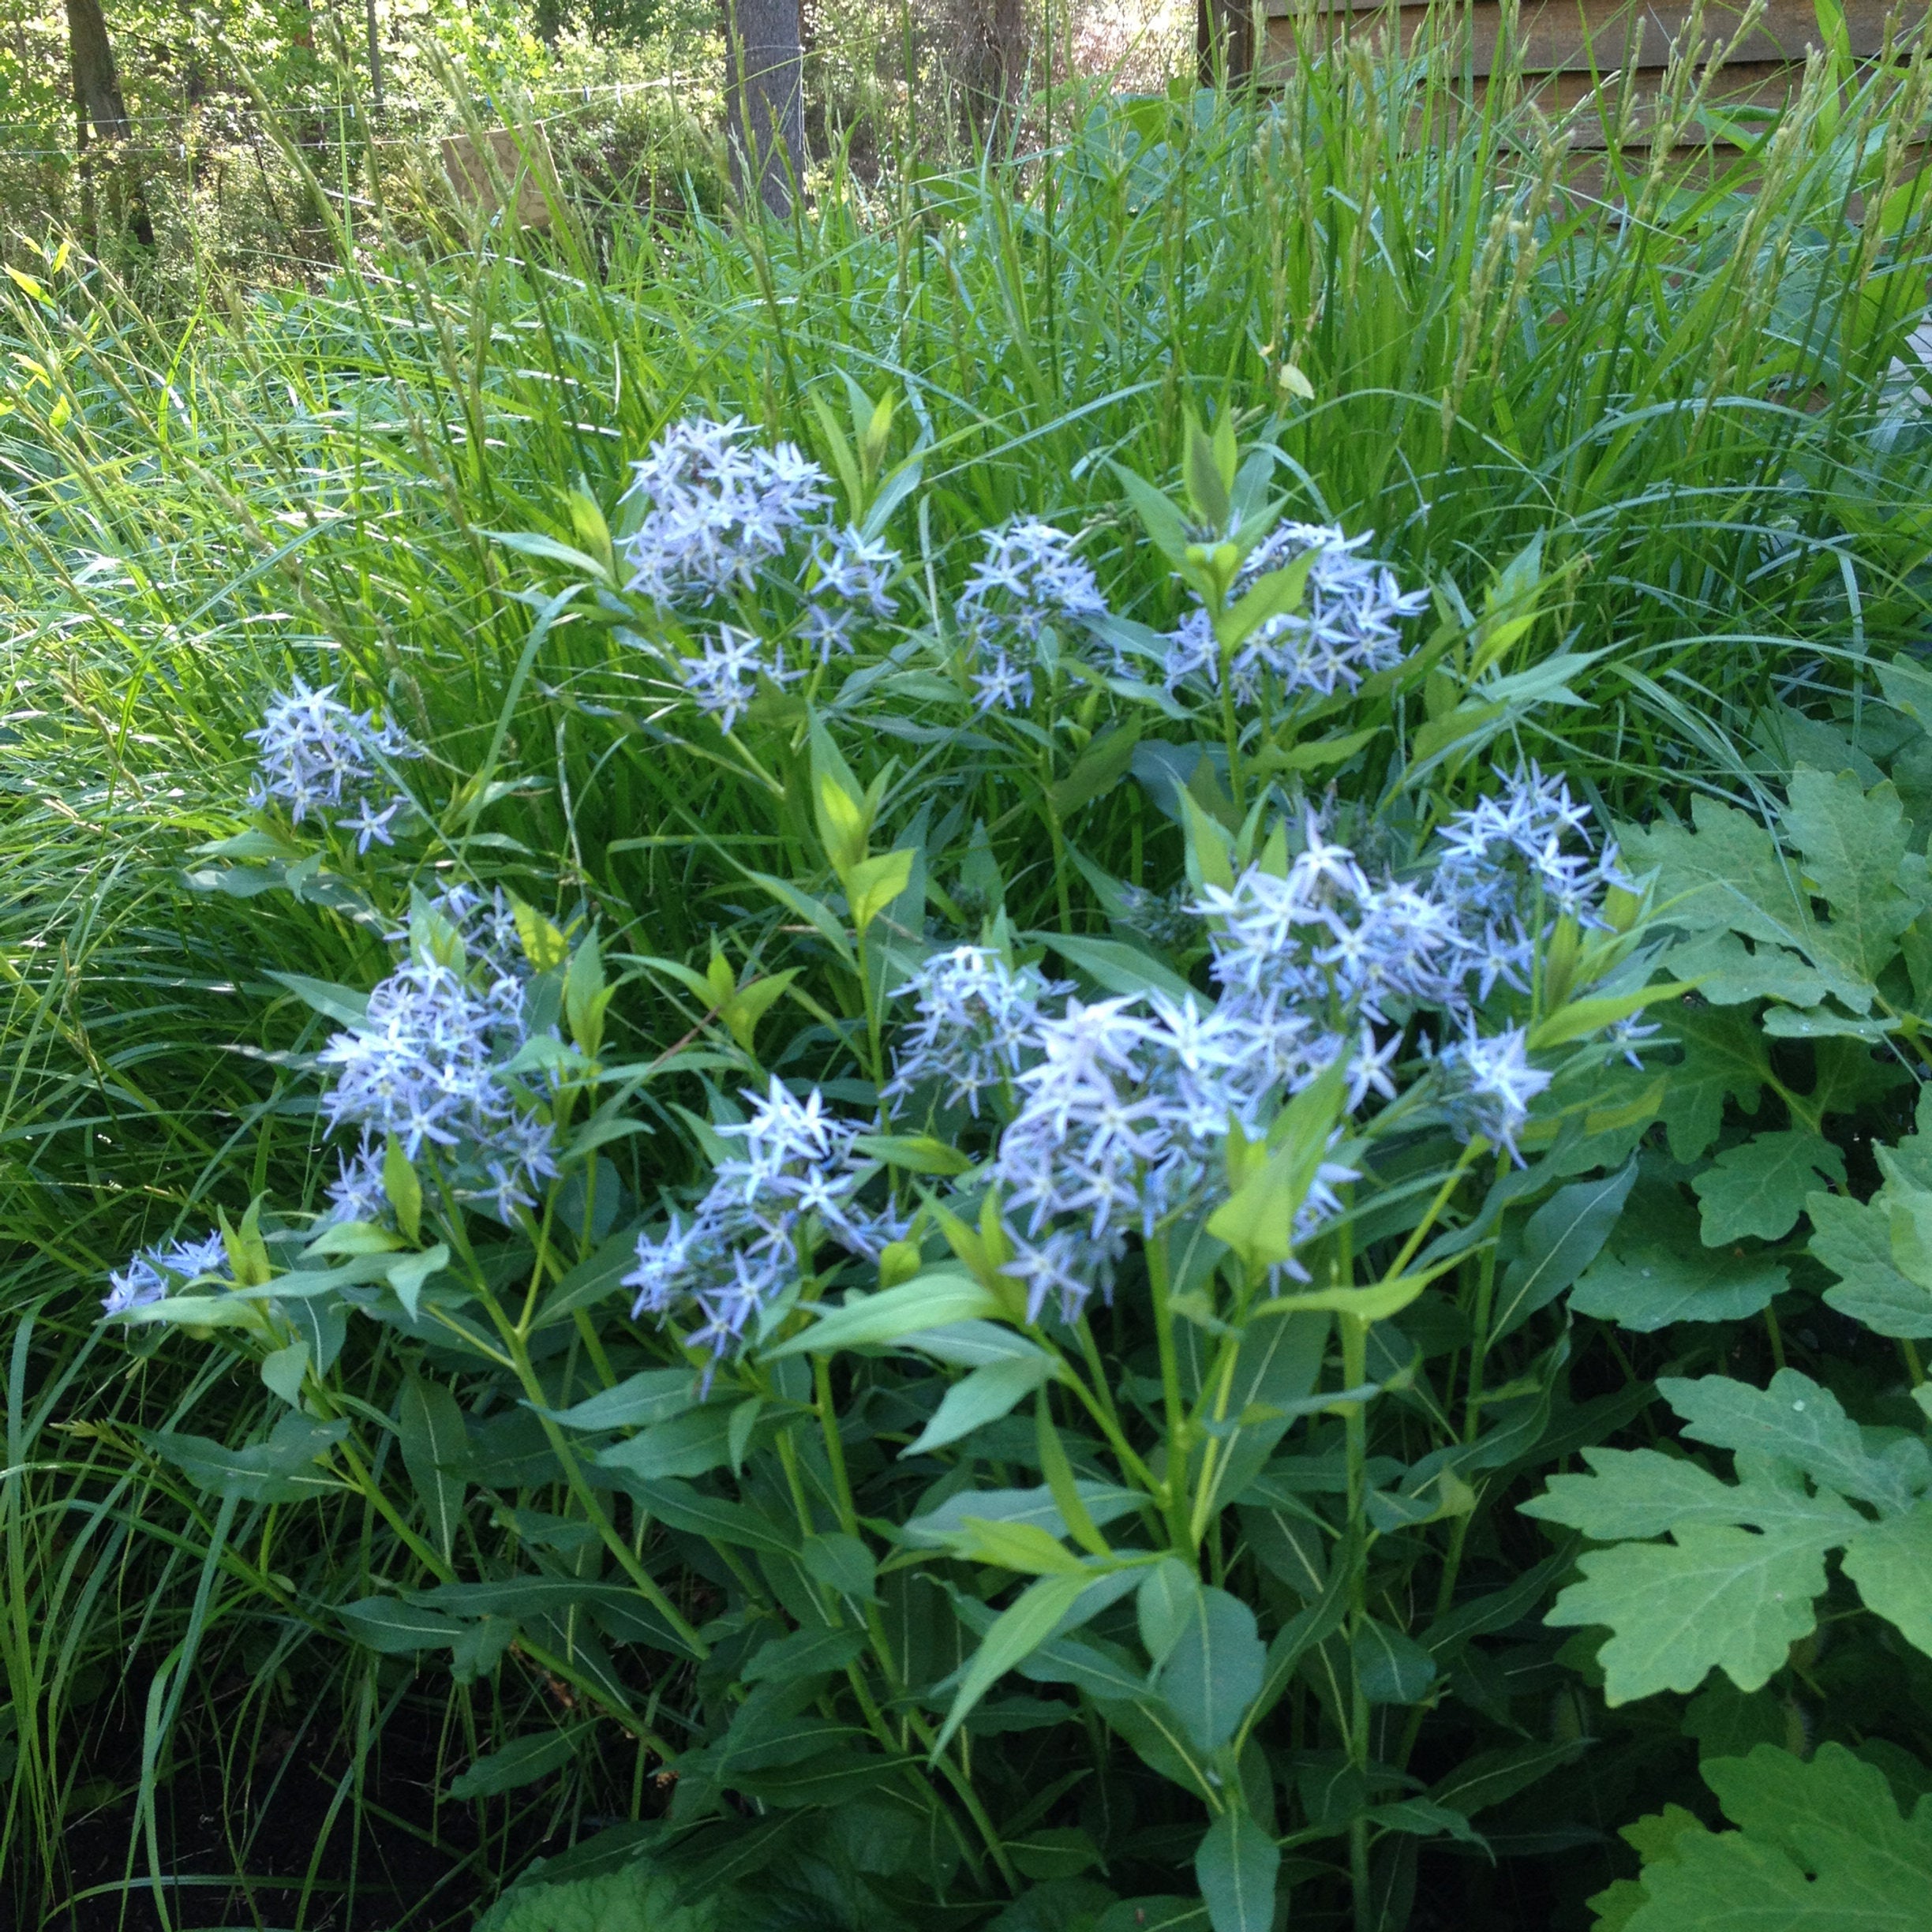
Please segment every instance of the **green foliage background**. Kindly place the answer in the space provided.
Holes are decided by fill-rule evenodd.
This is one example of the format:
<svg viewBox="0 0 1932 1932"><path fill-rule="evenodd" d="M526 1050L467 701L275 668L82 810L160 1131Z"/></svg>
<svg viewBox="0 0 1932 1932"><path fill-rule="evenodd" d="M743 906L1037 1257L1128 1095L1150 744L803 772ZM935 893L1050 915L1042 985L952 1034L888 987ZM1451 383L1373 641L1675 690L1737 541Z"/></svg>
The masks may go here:
<svg viewBox="0 0 1932 1932"><path fill-rule="evenodd" d="M1521 667L1597 653L1576 702L1511 718L1516 747L1564 768L1659 868L1699 1000L1674 1014L1661 1127L1644 1144L1633 1210L1488 1365L1491 1388L1554 1376L1567 1401L1628 1401L1630 1419L1597 1458L1666 1457L1707 1511L1719 1568L1773 1505L1808 1521L1772 1634L1728 1616L1632 1662L1650 1611L1697 1541L1656 1513L1609 1507L1624 1462L1523 1473L1492 1500L1473 1557L1492 1593L1533 1580L1511 1619L1468 1643L1466 1680L1442 1708L1446 1807L1468 1777L1498 1862L1455 1839L1427 1853L1416 1923L1689 1926L1761 1881L1769 1909L1865 1885L1877 1898L1862 1923L1907 1925L1932 1758L1926 1657L1891 1605L1911 1601L1923 1202L1911 1136L1930 756L1912 678L1929 608L1927 440L1908 379L1926 267L1904 134L1924 109L1824 78L1741 179L1687 189L1637 160L1624 219L1553 192L1554 153L1526 110L1435 137L1411 118L1413 77L1365 57L1316 69L1261 122L1211 99L1129 103L1084 118L1044 163L1009 173L907 172L873 189L834 171L815 219L791 232L611 218L593 191L551 238L498 237L474 250L347 201L321 222L341 271L315 286L236 292L193 277L144 307L110 268L34 246L9 256L0 496L0 1228L10 1335L0 1508L0 1866L25 1923L159 1908L144 1877L187 1872L232 1911L464 1924L540 1849L662 1809L657 1768L541 1667L467 1681L344 1641L334 1606L369 1598L396 1547L368 1501L264 1505L157 1455L163 1431L227 1443L262 1436L282 1412L244 1361L170 1343L129 1347L92 1320L100 1281L129 1251L257 1195L301 1202L327 1178L306 1074L325 1028L272 971L367 987L386 950L322 905L212 889L195 847L242 831L249 747L264 694L320 663L376 695L431 748L453 812L493 740L516 786L474 814L463 863L560 916L593 907L615 953L736 962L766 934L740 866L809 860L810 834L739 773L668 730L589 625L562 625L529 661L533 595L555 587L494 533L586 536L574 492L613 514L626 464L664 423L697 410L831 457L815 395L901 397L895 459L926 441L923 515L903 538L955 581L979 528L1017 510L1080 526L1116 604L1153 623L1170 614L1167 574L1139 543L1105 458L1170 477L1188 409L1271 434L1311 513L1373 530L1394 566L1474 617L1499 567L1536 539L1551 587ZM931 856L963 897L972 826L1017 924L1104 930L1103 908L1074 867L1054 865L1043 801L1091 740L1069 734L1041 776L907 709L892 746L958 821ZM397 1339L358 1331L354 1383L395 1436L382 1492L411 1523L437 1499L409 1443L434 1431L418 1362ZM1123 773L1067 808L1076 848L1110 875L1162 886L1180 874L1181 834ZM1739 1450L1682 1406L1781 1395L1832 1417L1828 1465L1773 1444L1770 1468L1687 1459ZM627 981L612 1033L641 1058L702 1018L672 982ZM1006 1924L1073 1923L1078 1846L1042 1834L1039 1897ZM515 1559L515 1513L545 1495L472 1499L484 1560ZM837 1923L865 1821L842 1815L815 1910ZM668 1130L637 1153L638 1189L684 1181L696 1164ZM1522 1503L1604 1544L1583 1560L1544 1539ZM1425 1537L1418 1629L1447 1548ZM1856 1798L1858 1822L1827 1815L1825 1786Z"/></svg>

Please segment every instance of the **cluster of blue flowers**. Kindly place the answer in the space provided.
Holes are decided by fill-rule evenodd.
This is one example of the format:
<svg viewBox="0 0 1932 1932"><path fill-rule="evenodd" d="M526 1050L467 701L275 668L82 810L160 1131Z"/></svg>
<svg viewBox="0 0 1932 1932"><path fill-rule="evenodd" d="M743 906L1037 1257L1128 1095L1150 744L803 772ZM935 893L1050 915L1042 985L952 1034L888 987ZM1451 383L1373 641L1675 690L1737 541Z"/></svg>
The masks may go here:
<svg viewBox="0 0 1932 1932"><path fill-rule="evenodd" d="M979 710L1020 709L1032 702L1037 660L1047 633L1106 616L1107 608L1090 567L1073 554L1073 537L1053 526L1035 519L1017 519L983 534L985 555L973 567L954 605L954 618L975 667L971 675Z"/></svg>
<svg viewBox="0 0 1932 1932"><path fill-rule="evenodd" d="M723 598L750 596L796 545L810 545L793 569L805 593L800 662L787 664L785 639L770 640L728 622L706 638L695 655L676 660L678 675L694 702L728 732L755 696L761 678L781 686L803 676L808 660L827 664L835 651L851 651L859 623L890 620L898 608L889 589L901 561L892 547L827 519L831 496L827 474L789 442L766 450L748 441L748 427L739 417L722 423L697 417L671 425L635 465L627 496L648 506L623 549L633 571L626 586L668 608L687 603L706 609Z"/></svg>
<svg viewBox="0 0 1932 1932"><path fill-rule="evenodd" d="M1590 849L1586 809L1533 766L1444 825L1415 880L1377 880L1309 814L1282 874L1250 868L1227 887L1208 886L1189 912L1207 931L1216 999L1121 997L1089 1003L987 945L935 952L896 993L915 1002L881 1097L889 1104L993 1110L1002 1122L987 1176L998 1185L1031 1313L1075 1320L1096 1293L1109 1298L1132 1239L1211 1205L1226 1188L1224 1142L1232 1125L1259 1137L1282 1103L1339 1061L1346 1073L1346 1110L1398 1097L1397 1054L1413 1019L1436 1112L1465 1140L1480 1135L1509 1155L1550 1074L1531 1063L1522 1028L1482 1033L1479 1011L1498 980L1522 988L1534 946L1563 915L1601 926L1602 893L1619 881L1613 850ZM750 1125L721 1130L744 1140L744 1157L722 1164L695 1216L638 1245L637 1312L667 1317L696 1310L695 1344L713 1358L738 1346L797 1278L821 1239L869 1256L900 1231L889 1215L860 1209L856 1197L872 1171L856 1151L859 1125L833 1119L815 1091L801 1101L775 1081ZM1322 1163L1295 1222L1298 1243L1336 1214L1354 1171L1339 1159ZM1302 1278L1291 1260L1277 1274Z"/></svg>
<svg viewBox="0 0 1932 1932"><path fill-rule="evenodd" d="M229 1282L232 1278L225 1243L219 1233L211 1233L197 1241L181 1241L144 1249L123 1267L109 1274L110 1293L102 1301L105 1317L124 1316L134 1309L155 1303L198 1279Z"/></svg>
<svg viewBox="0 0 1932 1932"><path fill-rule="evenodd" d="M852 1253L876 1260L886 1244L904 1235L907 1225L888 1208L873 1211L859 1204L858 1193L874 1170L855 1144L865 1125L831 1114L817 1089L800 1099L774 1076L766 1095L745 1095L752 1108L749 1121L717 1130L740 1144L742 1153L718 1163L706 1193L688 1218L675 1217L662 1236L638 1239L636 1267L623 1281L638 1291L635 1313L664 1318L695 1316L687 1344L714 1362L740 1346L766 1312L810 1268L817 1245L829 1239Z"/></svg>
<svg viewBox="0 0 1932 1932"><path fill-rule="evenodd" d="M1237 703L1257 703L1271 683L1282 696L1306 692L1328 697L1341 688L1354 691L1365 676L1393 668L1404 655L1401 626L1428 607L1427 591L1404 593L1387 567L1361 555L1370 535L1350 538L1334 527L1288 522L1272 530L1245 560L1233 587L1237 595L1269 571L1282 569L1313 550L1304 608L1267 619L1237 648L1226 667L1228 687ZM1164 678L1170 692L1188 685L1218 695L1223 675L1221 654L1208 609L1198 602L1168 637Z"/></svg>
<svg viewBox="0 0 1932 1932"><path fill-rule="evenodd" d="M859 625L892 619L899 608L890 589L902 561L890 545L829 519L829 478L792 444L758 447L742 418L721 423L699 417L672 425L635 465L629 496L648 506L624 549L632 571L627 586L668 607L747 594L807 539L810 550L792 564L793 583L806 593L795 661L787 661L788 642L726 623L676 664L679 678L697 706L728 732L754 699L761 679L781 687L853 647ZM1198 603L1167 637L1159 673L1168 689L1219 692L1223 676L1238 702L1256 703L1268 689L1329 695L1400 661L1402 625L1428 606L1426 592L1404 593L1387 567L1361 554L1369 539L1321 526L1288 522L1271 531L1245 560L1235 590L1314 551L1305 608L1267 620L1223 665L1208 611ZM1019 518L983 534L983 550L954 601L953 613L978 710L1020 710L1033 702L1039 673L1055 648L1080 654L1088 627L1108 616L1107 604L1073 535L1038 519ZM1115 645L1113 668L1137 678L1145 669Z"/></svg>
<svg viewBox="0 0 1932 1932"><path fill-rule="evenodd" d="M357 713L335 697L334 684L313 689L298 678L290 691L276 696L265 710L262 726L246 736L258 746L257 769L248 802L256 810L280 804L294 824L334 814L336 828L355 837L358 852L366 852L372 843L391 844L395 818L410 803L389 767L421 754L419 749L391 723L379 721L374 712Z"/></svg>
<svg viewBox="0 0 1932 1932"><path fill-rule="evenodd" d="M502 1219L534 1204L536 1187L557 1171L551 1127L534 1106L538 1091L530 1076L506 1070L530 1038L526 975L511 950L515 928L505 903L458 888L431 909L447 928L444 947L414 943L395 971L373 988L362 1020L333 1036L317 1058L335 1076L322 1108L331 1127L357 1130L360 1141L331 1189L331 1219L380 1222L389 1211L382 1175L384 1146L393 1136L411 1162L432 1150L457 1197L487 1206Z"/></svg>

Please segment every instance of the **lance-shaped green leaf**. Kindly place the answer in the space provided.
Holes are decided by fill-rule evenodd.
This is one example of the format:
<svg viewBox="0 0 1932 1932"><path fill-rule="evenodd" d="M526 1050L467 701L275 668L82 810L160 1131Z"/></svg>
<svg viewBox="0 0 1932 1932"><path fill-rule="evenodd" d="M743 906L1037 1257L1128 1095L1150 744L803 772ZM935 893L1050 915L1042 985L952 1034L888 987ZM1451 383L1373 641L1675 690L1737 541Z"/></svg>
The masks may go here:
<svg viewBox="0 0 1932 1932"><path fill-rule="evenodd" d="M1051 1358L1039 1353L994 1362L979 1368L947 1388L938 1408L918 1436L900 1453L904 1456L927 1453L966 1437L985 1425L1005 1416L1050 1377L1054 1368Z"/></svg>
<svg viewBox="0 0 1932 1932"><path fill-rule="evenodd" d="M1073 1608L1094 1576L1084 1568L1072 1573L1040 1576L998 1618L970 1660L952 1706L933 1747L935 1756L944 1749L973 1709L998 1681L1055 1634L1063 1618Z"/></svg>
<svg viewBox="0 0 1932 1932"><path fill-rule="evenodd" d="M1195 1873L1214 1932L1269 1932L1274 1921L1281 1854L1273 1840L1239 1802L1234 1802L1215 1818L1196 1855Z"/></svg>
<svg viewBox="0 0 1932 1932"><path fill-rule="evenodd" d="M1252 1610L1224 1590L1200 1588L1155 1680L1155 1689L1181 1720L1194 1747L1210 1754L1230 1739L1263 1685L1267 1655Z"/></svg>
<svg viewBox="0 0 1932 1932"><path fill-rule="evenodd" d="M453 1552L464 1501L465 1485L458 1470L467 1449L463 1414L450 1391L440 1383L413 1374L406 1379L399 1407L399 1440L402 1461L429 1527L432 1541L447 1560Z"/></svg>
<svg viewBox="0 0 1932 1932"><path fill-rule="evenodd" d="M962 1269L946 1267L930 1270L909 1282L875 1294L850 1297L841 1308L818 1311L817 1320L807 1329L765 1353L768 1361L803 1353L832 1353L840 1349L882 1345L926 1329L970 1320L985 1320L1002 1312L996 1297Z"/></svg>
<svg viewBox="0 0 1932 1932"><path fill-rule="evenodd" d="M1621 1215L1637 1175L1638 1164L1634 1158L1616 1173L1562 1187L1532 1215L1524 1230L1522 1250L1507 1270L1497 1294L1492 1320L1494 1335L1500 1339L1572 1286L1596 1257Z"/></svg>
<svg viewBox="0 0 1932 1932"><path fill-rule="evenodd" d="M1267 1157L1208 1220L1208 1231L1233 1249L1252 1271L1276 1265L1289 1260L1294 1252L1294 1219L1315 1179L1341 1108L1346 1076L1341 1056L1294 1099L1270 1136L1271 1148Z"/></svg>

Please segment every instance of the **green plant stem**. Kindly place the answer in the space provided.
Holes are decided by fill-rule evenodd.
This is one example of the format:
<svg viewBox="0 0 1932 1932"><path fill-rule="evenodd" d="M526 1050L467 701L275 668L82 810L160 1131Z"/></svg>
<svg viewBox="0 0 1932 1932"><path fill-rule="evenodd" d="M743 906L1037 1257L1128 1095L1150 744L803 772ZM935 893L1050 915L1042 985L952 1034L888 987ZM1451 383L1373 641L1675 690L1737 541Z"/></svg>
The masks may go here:
<svg viewBox="0 0 1932 1932"><path fill-rule="evenodd" d="M1343 1555L1350 1567L1350 1704L1347 1747L1351 1764L1365 1777L1369 1760L1370 1709L1353 1650L1366 1619L1367 1548L1366 1499L1367 1421L1365 1402L1351 1402L1345 1421L1348 1515L1347 1545ZM1357 1932L1374 1932L1365 1818L1358 1815L1350 1824L1349 1835L1350 1881ZM1365 1381L1368 1323L1345 1313L1338 1318L1342 1343L1343 1387L1355 1389Z"/></svg>
<svg viewBox="0 0 1932 1932"><path fill-rule="evenodd" d="M1191 1444L1181 1389L1170 1297L1169 1259L1165 1235L1158 1235L1146 1247L1153 1320L1157 1339L1165 1412L1167 1458L1161 1488L1162 1501L1173 1549L1191 1560L1194 1554L1186 1491L1186 1473Z"/></svg>

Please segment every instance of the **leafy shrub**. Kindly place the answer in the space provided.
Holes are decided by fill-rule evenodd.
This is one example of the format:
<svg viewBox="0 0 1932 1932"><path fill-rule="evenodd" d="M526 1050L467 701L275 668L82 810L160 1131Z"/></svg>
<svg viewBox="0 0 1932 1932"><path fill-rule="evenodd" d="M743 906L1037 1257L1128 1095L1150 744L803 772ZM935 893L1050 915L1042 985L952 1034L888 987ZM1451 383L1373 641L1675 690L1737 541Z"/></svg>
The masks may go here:
<svg viewBox="0 0 1932 1932"><path fill-rule="evenodd" d="M1189 442L1185 504L1124 474L1129 499L1189 596L1169 634L1117 617L1062 534L1038 522L1005 525L930 628L892 627L904 566L880 534L919 472L881 469L889 408L865 404L837 444L852 522L829 521L830 480L792 450L760 451L728 425L674 429L638 468L629 530L580 553L536 539L512 547L571 566L687 732L796 800L805 870L746 874L780 912L743 968L636 958L704 1008L683 1044L641 1064L608 1053L612 984L594 927L458 885L413 897L393 971L371 991L287 979L342 1030L316 1057L328 1121L356 1136L318 1219L252 1210L212 1253L177 1248L137 1262L110 1298L125 1320L215 1334L253 1358L286 1413L252 1446L158 1436L155 1450L222 1495L269 1504L328 1482L360 1489L394 1532L381 1589L339 1608L350 1632L389 1654L441 1652L467 1678L519 1652L661 1756L677 1780L664 1831L754 1868L799 1809L878 1813L871 1870L897 1902L1106 1873L1159 1900L1199 1888L1217 1932L1269 1926L1289 1886L1352 1892L1357 1914L1410 1873L1417 1838L1483 1842L1470 1818L1580 1751L1581 1739L1428 1752L1428 1711L1486 1633L1520 1619L1560 1555L1495 1593L1464 1588L1463 1552L1514 1470L1615 1429L1633 1404L1562 1395L1563 1338L1545 1335L1493 1391L1485 1365L1593 1259L1632 1184L1631 1150L1655 1111L1636 1017L1664 998L1637 897L1562 782L1528 769L1475 792L1475 754L1564 690L1565 658L1510 671L1542 590L1533 549L1497 579L1485 618L1402 647L1419 605L1327 533L1283 523L1270 452L1241 462L1230 425ZM1061 864L1069 806L1139 770L1185 833L1186 882L1171 898L1082 866L1114 936L1016 930L983 856L975 917L933 879L929 809L907 812L892 762L863 783L837 738L949 713L1044 758L1080 687L1116 715L1035 797ZM410 749L388 728L310 693L271 710L256 797L280 809L209 852L381 923L362 884L373 790L395 838ZM409 1339L419 1364L387 1417L332 1372L354 1312ZM654 1120L690 1133L700 1175L664 1212L608 1157ZM509 1510L510 1541L474 1544L470 1487L556 1497ZM541 1774L558 1753L512 1745L470 1788ZM1467 1350L1468 1374L1430 1391L1421 1360ZM377 1475L392 1440L414 1496L406 1509ZM808 1020L760 1050L782 1002Z"/></svg>

